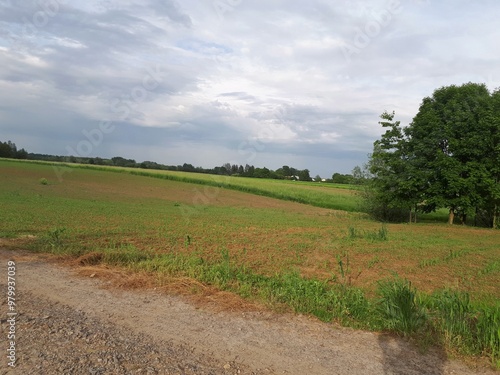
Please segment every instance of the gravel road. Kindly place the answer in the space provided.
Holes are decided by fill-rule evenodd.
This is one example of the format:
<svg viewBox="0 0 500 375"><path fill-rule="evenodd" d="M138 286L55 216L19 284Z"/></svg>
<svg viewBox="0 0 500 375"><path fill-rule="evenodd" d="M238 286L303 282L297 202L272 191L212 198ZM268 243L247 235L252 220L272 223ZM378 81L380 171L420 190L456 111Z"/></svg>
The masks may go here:
<svg viewBox="0 0 500 375"><path fill-rule="evenodd" d="M123 290L111 288L103 281L96 278L78 276L75 269L57 264L43 256L20 251L0 249L1 272L0 276L2 344L0 374L301 374L374 374L435 375L446 374L496 374L491 369L484 367L473 369L458 361L448 359L440 350L431 350L424 355L404 341L390 336L342 328L306 317L262 311L216 311L191 303L184 297L168 295L152 290ZM15 331L16 367L8 367L9 331L7 296L7 261L15 261L16 312Z"/></svg>

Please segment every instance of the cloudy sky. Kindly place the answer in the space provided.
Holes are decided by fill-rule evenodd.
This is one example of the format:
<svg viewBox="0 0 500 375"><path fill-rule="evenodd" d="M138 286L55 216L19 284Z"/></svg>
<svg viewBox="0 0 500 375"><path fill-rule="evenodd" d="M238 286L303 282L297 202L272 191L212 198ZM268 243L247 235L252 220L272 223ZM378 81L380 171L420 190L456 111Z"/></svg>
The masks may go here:
<svg viewBox="0 0 500 375"><path fill-rule="evenodd" d="M212 167L227 162L276 169L283 165L309 169L312 175L331 176L333 172L347 173L366 161L374 140L382 134L377 117L385 110L394 110L404 125L417 113L421 100L443 85L483 81L492 90L500 85L500 30L498 26L499 0L392 0L387 1L267 0L36 0L0 0L0 141L10 140L31 152L70 155L110 157L117 156L176 165L187 162L197 166Z"/></svg>

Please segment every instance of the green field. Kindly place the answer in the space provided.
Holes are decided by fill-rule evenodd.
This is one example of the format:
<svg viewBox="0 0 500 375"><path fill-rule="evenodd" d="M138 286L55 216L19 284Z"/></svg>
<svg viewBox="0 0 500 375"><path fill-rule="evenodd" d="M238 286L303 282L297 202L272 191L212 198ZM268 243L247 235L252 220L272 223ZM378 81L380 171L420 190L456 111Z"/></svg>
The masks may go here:
<svg viewBox="0 0 500 375"><path fill-rule="evenodd" d="M285 200L308 204L314 206L354 212L360 210L360 200L357 192L361 187L351 185L283 180L249 178L174 171L151 170L134 168L99 166L84 164L74 164L31 161L29 162L41 165L53 165L54 170L53 177L56 181L63 180L68 172L78 169L86 169L106 171L117 173L123 173L189 183L218 187L239 191Z"/></svg>
<svg viewBox="0 0 500 375"><path fill-rule="evenodd" d="M105 264L148 273L159 283L166 283L172 277L187 277L268 305L315 315L326 321L334 320L350 326L427 336L436 334L443 344L465 354L489 356L498 367L500 350L500 231L427 222L416 224L381 224L356 211L359 204L355 191L326 184L221 177L186 173L119 169L84 167L72 168L59 179L53 166L46 164L0 160L0 243L87 259L88 264ZM401 319L392 315L405 312L391 298L391 293L405 297L411 308ZM454 327L448 319L457 320L457 315L475 322L465 327ZM398 326L400 320L413 321L412 325ZM448 311L458 305L460 314Z"/></svg>

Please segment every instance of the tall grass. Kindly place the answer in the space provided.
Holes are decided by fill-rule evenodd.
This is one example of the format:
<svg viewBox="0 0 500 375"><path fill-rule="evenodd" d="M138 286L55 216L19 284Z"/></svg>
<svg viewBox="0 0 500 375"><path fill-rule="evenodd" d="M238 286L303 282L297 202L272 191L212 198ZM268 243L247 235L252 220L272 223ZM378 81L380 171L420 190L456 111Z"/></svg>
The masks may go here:
<svg viewBox="0 0 500 375"><path fill-rule="evenodd" d="M436 330L440 333L443 340L446 345L468 355L480 355L489 356L496 367L500 368L500 304L493 306L476 305L471 302L468 294L463 292L445 290L433 294L427 301L426 305L433 313L433 323Z"/></svg>
<svg viewBox="0 0 500 375"><path fill-rule="evenodd" d="M417 301L417 291L412 286L409 281L397 278L393 280L385 281L379 283L379 292L382 298L379 302L379 310L383 318L383 321L387 329L406 335L416 332L424 326L427 320L427 317L423 308Z"/></svg>

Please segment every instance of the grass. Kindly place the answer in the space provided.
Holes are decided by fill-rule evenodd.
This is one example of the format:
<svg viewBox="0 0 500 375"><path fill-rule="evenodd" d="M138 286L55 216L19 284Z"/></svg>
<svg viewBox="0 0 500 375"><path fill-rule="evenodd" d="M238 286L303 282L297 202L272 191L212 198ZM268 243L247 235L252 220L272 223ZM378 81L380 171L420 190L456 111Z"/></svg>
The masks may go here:
<svg viewBox="0 0 500 375"><path fill-rule="evenodd" d="M29 163L53 166L55 174L62 179L66 178L73 171L79 169L86 169L118 173L122 173L189 183L233 190L311 205L313 206L354 212L360 210L360 200L356 192L360 186L339 184L283 180L248 178L174 171L149 170L134 168L102 166L83 164L45 162L41 161L29 161ZM15 159L11 162L20 162ZM47 185L47 180L43 178Z"/></svg>
<svg viewBox="0 0 500 375"><path fill-rule="evenodd" d="M440 336L446 346L451 347L464 354L479 356L489 356L493 364L496 368L500 368L500 305L490 306L479 304L475 304L471 302L469 294L462 292L449 290L445 290L434 293L424 304L434 315L434 327Z"/></svg>
<svg viewBox="0 0 500 375"><path fill-rule="evenodd" d="M379 283L379 293L382 297L379 303L379 308L384 322L387 329L406 335L416 332L423 327L427 319L424 309L417 301L417 293L416 289L412 287L411 282L404 280L396 279L394 280L387 280Z"/></svg>
<svg viewBox="0 0 500 375"><path fill-rule="evenodd" d="M76 168L65 174L62 181L52 177L49 185L43 185L38 181L53 172L51 165L5 161L0 163L0 204L2 208L0 238L11 241L33 238L25 244L35 251L46 251L80 258L82 264L107 264L149 274L158 279L173 275L191 278L279 308L281 306L301 313L312 314L325 321L335 321L358 328L388 330L407 335L433 334L444 345L467 355L487 355L495 364L498 359L498 329L500 289L500 231L432 223L381 225L356 212L334 211L213 186L161 178L148 178L127 172L115 173L99 169ZM345 189L302 184L234 178L278 191L284 185L287 189L322 194L321 200L350 199ZM460 304L449 302L446 289L467 299L468 329L449 326L461 310ZM401 276L397 279L390 279L394 273Z"/></svg>

